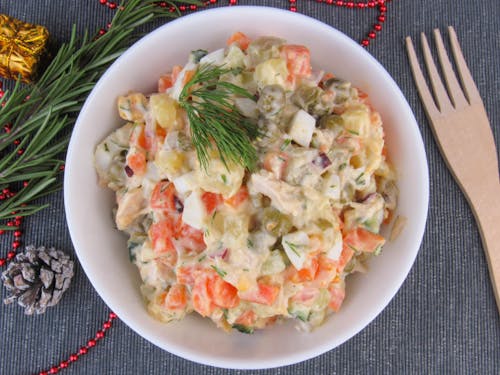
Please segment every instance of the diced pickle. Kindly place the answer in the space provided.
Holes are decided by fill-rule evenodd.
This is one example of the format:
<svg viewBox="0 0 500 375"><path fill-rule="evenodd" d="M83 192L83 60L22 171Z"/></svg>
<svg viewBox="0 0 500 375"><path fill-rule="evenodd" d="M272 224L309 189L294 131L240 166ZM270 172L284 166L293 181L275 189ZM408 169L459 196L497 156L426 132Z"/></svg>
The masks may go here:
<svg viewBox="0 0 500 375"><path fill-rule="evenodd" d="M281 112L285 104L285 91L281 86L277 85L269 85L264 87L260 94L259 101L258 99L257 106L258 110L267 118L275 116Z"/></svg>
<svg viewBox="0 0 500 375"><path fill-rule="evenodd" d="M278 237L283 235L289 232L292 227L292 223L289 217L283 214L279 211L271 207L267 207L264 211L263 216L263 225L264 229L274 236Z"/></svg>

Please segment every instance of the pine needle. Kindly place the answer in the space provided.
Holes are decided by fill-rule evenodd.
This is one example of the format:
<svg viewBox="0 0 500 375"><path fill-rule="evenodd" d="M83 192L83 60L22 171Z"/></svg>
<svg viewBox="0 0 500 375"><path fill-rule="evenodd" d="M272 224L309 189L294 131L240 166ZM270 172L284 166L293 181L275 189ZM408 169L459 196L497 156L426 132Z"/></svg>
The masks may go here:
<svg viewBox="0 0 500 375"><path fill-rule="evenodd" d="M167 7L159 7L156 0L124 0L113 18L111 28L103 35L93 39L86 33L80 41L76 34L76 26L72 28L70 40L61 46L50 64L36 83L22 86L18 80L11 92L6 92L0 103L4 103L0 110L0 124L10 124L10 131L0 133L0 190L12 188L11 183L22 187L13 198L5 199L0 205L0 220L12 217L12 212L16 212L15 216L28 216L47 206L30 203L41 197L61 188L60 179L56 177L61 173L64 155L74 123L86 98L102 74L116 58L120 56L131 44L142 35L136 29L159 17L176 17L180 15L179 10L171 12L169 8L178 9L176 3L203 5L196 1L167 1ZM1 229L16 229L14 226Z"/></svg>

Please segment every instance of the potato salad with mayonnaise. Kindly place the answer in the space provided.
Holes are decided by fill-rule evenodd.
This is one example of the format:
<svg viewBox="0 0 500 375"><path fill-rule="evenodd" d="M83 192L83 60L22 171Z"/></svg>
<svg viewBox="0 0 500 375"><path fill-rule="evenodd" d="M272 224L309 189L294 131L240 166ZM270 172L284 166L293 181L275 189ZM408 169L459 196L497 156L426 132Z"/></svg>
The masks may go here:
<svg viewBox="0 0 500 375"><path fill-rule="evenodd" d="M329 314L339 311L345 297L346 276L356 271L366 271L366 260L380 253L385 241L380 232L382 225L390 221L397 204L396 175L387 158L381 117L372 106L367 95L333 73L320 71L311 66L310 52L306 46L287 43L284 39L268 36L251 39L239 31L229 38L225 47L214 51L193 50L184 66L175 66L158 81L158 93L129 92L117 99L118 111L125 124L104 139L95 150L94 161L100 184L115 191L117 208L114 213L117 228L127 234L130 259L138 268L143 282L141 289L149 314L164 322L182 319L193 311L212 320L219 328L249 333L287 319L294 319L300 329L309 330L320 325ZM228 82L247 91L249 96L232 95L231 104L260 131L251 143L256 151L256 166L252 169L224 159L215 147L210 148L208 163L202 164L197 154L191 124L179 97L200 67L217 66L226 68L213 87ZM217 143L217 134L211 134L211 143Z"/></svg>

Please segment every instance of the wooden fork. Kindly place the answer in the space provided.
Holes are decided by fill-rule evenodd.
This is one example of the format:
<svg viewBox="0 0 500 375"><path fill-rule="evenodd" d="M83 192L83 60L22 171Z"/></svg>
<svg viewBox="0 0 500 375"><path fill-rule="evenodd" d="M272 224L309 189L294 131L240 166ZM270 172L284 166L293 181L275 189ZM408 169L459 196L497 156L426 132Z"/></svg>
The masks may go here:
<svg viewBox="0 0 500 375"><path fill-rule="evenodd" d="M432 89L431 93L420 68L411 38L406 37L406 46L415 82L433 132L447 165L468 201L479 227L498 309L500 314L500 184L497 153L493 136L483 103L464 58L454 29L449 25L448 30L451 48L461 83L459 84L445 49L439 29L434 29L434 37L442 72L444 76L446 87L444 86L432 57L426 37L422 32L421 40L424 59Z"/></svg>

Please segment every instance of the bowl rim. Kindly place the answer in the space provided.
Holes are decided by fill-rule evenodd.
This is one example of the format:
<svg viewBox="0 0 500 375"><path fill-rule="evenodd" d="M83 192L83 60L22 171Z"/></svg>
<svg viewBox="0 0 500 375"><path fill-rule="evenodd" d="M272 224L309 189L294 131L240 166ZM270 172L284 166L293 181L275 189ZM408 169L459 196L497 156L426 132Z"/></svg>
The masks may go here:
<svg viewBox="0 0 500 375"><path fill-rule="evenodd" d="M238 360L234 361L216 358L174 346L170 346L158 341L157 338L142 331L139 323L124 312L125 308L116 303L115 299L100 285L96 285L93 280L94 271L79 247L74 241L75 223L73 219L73 215L68 204L73 198L69 196L69 190L65 188L71 184L71 169L66 168L64 179L64 199L67 224L78 259L86 275L99 295L110 308L117 313L121 320L135 332L157 346L173 354L198 363L222 368L241 369L260 369L271 368L294 364L310 359L335 348L351 338L369 325L393 299L406 279L414 263L423 239L427 219L429 199L429 175L425 150L417 122L411 109L401 90L389 73L375 58L356 42L332 26L306 15L271 7L251 5L247 6L225 7L203 10L174 19L148 33L126 50L103 74L87 98L76 121L70 141L66 158L66 165L71 165L74 157L77 140L74 136L78 128L83 126L81 118L89 109L90 104L113 69L139 49L142 42L180 23L199 18L204 18L225 13L228 17L237 15L242 16L249 11L258 11L272 12L278 17L286 17L309 22L351 45L366 57L377 68L405 106L405 110L410 112L411 124L407 124L411 130L417 135L416 141L421 152L417 157L421 158L423 181L422 191L423 197L423 211L414 236L417 248L413 257L405 269L401 270L391 293L390 298L378 304L371 314L362 322L352 329L333 347L329 341L323 345L301 350L293 356L281 357L271 360L257 361L250 358L245 362Z"/></svg>

